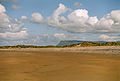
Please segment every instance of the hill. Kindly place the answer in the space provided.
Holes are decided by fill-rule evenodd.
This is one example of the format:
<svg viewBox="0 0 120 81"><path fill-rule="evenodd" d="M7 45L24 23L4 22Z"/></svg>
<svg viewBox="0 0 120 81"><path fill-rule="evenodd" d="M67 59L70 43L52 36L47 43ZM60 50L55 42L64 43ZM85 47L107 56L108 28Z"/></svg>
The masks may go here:
<svg viewBox="0 0 120 81"><path fill-rule="evenodd" d="M58 46L67 46L71 45L84 43L88 42L92 42L90 41L85 41L73 40L64 40L60 41L57 45ZM105 43L107 41L91 41L93 42L97 43L95 42L101 43Z"/></svg>
<svg viewBox="0 0 120 81"><path fill-rule="evenodd" d="M65 46L63 47L82 47L95 46L120 46L120 42L86 42L82 43L76 44Z"/></svg>

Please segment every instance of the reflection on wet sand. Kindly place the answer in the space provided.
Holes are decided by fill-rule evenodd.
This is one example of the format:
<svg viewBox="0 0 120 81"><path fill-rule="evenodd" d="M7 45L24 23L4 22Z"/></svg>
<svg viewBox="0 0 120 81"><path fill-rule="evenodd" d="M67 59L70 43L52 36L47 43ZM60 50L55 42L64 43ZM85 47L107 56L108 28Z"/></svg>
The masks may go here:
<svg viewBox="0 0 120 81"><path fill-rule="evenodd" d="M120 77L119 79L120 73L120 57L119 55L109 54L84 54L77 52L37 52L11 52L4 51L0 52L0 81L120 81Z"/></svg>

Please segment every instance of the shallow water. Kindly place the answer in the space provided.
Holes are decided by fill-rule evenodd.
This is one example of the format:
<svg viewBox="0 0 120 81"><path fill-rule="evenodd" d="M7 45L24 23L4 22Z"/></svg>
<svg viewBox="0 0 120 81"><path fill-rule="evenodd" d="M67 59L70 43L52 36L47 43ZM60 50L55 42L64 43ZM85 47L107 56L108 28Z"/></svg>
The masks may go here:
<svg viewBox="0 0 120 81"><path fill-rule="evenodd" d="M77 52L42 52L44 51L40 52L12 52L14 51L9 52L5 51L0 51L0 81L120 81L120 57L119 55L111 54L84 54Z"/></svg>

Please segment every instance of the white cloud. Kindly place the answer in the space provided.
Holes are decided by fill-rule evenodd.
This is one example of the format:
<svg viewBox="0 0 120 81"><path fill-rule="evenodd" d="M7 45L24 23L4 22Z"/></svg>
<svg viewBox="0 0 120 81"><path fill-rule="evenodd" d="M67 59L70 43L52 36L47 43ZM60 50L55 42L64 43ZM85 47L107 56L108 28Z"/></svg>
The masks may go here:
<svg viewBox="0 0 120 81"><path fill-rule="evenodd" d="M104 41L118 41L120 38L119 36L111 36L103 34L99 36L98 39Z"/></svg>
<svg viewBox="0 0 120 81"><path fill-rule="evenodd" d="M9 17L5 14L6 10L4 6L0 4L0 32L2 32L7 28L9 24L8 23L10 22Z"/></svg>
<svg viewBox="0 0 120 81"><path fill-rule="evenodd" d="M86 21L87 21L89 16L88 15L88 11L84 9L79 9L72 12L72 13L68 15L68 18L70 22L66 23L69 24L71 24L75 26L76 28L81 27L82 27L86 26Z"/></svg>
<svg viewBox="0 0 120 81"><path fill-rule="evenodd" d="M6 11L5 7L0 4L0 39L14 40L19 39L24 39L27 35L28 37L28 34L26 28L25 28L23 23L18 19L14 18L16 19L9 18L5 12Z"/></svg>
<svg viewBox="0 0 120 81"><path fill-rule="evenodd" d="M95 32L102 33L109 32L107 33L112 32L120 32L120 10L114 10L110 13L109 13L101 18L102 19L98 19L97 16L89 16L88 14L88 10L84 9L80 9L74 10L66 16L62 16L68 11L70 11L70 9L65 6L66 5L60 3L58 8L54 11L52 15L46 18L48 19L44 20L43 20L43 18L41 14L39 13L33 13L32 15L31 22L40 24L43 23L41 24L47 24L48 26L60 28L67 31L72 32L78 33L85 32L89 32L93 33ZM44 23L42 22L44 21Z"/></svg>
<svg viewBox="0 0 120 81"><path fill-rule="evenodd" d="M59 16L62 14L69 10L69 9L64 6L63 4L59 4L59 7L55 10L53 14L47 18L47 22L46 23L50 26L57 27L55 26L60 26L61 23L63 22L63 24L66 20L67 19L63 16Z"/></svg>
<svg viewBox="0 0 120 81"><path fill-rule="evenodd" d="M116 22L119 22L120 24L120 10L113 10L110 14L112 19Z"/></svg>
<svg viewBox="0 0 120 81"><path fill-rule="evenodd" d="M26 39L28 35L27 31L25 30L23 30L19 32L10 32L0 33L0 38L10 40L22 39Z"/></svg>
<svg viewBox="0 0 120 81"><path fill-rule="evenodd" d="M54 11L53 16L54 18L55 16L55 20L57 20L60 14L64 13L68 10L63 4L59 4L59 7Z"/></svg>
<svg viewBox="0 0 120 81"><path fill-rule="evenodd" d="M3 29L3 28L7 28L9 24L8 24L10 21L8 17L5 13L0 13L0 29L2 28ZM2 30L0 30L1 32Z"/></svg>
<svg viewBox="0 0 120 81"><path fill-rule="evenodd" d="M67 16L68 18L67 19L63 16L60 15L64 13L69 9L62 5L63 6L62 8L59 4L59 9L58 7L57 11L60 10L61 10L62 13L58 13L60 14L56 16L53 15L57 13L54 12L52 16L51 16L47 18L47 22L46 22L49 26L56 27L66 30L72 32L87 32L87 28L88 30L89 28L88 24L86 24L88 19L90 20L88 15L88 11L84 9L81 9L75 10ZM95 24L97 20L98 19L94 20L92 19L91 23L92 22L94 21ZM61 20L61 16L63 20L64 18L64 20L61 21L60 18Z"/></svg>
<svg viewBox="0 0 120 81"><path fill-rule="evenodd" d="M12 9L17 10L21 9L21 7L16 5L12 5Z"/></svg>
<svg viewBox="0 0 120 81"><path fill-rule="evenodd" d="M48 17L46 22L49 26L54 27L60 28L67 31L72 32L78 33L85 32L97 32L102 33L109 32L107 33L112 32L120 32L120 10L114 10L110 13L104 16L100 19L97 18L97 16L90 16L88 15L88 11L85 9L79 9L72 11L69 15L68 13L67 17L61 15L63 14L69 10L66 6L65 8L65 5L61 4L59 4L59 6L54 12L51 16Z"/></svg>
<svg viewBox="0 0 120 81"><path fill-rule="evenodd" d="M102 33L109 32L107 33L112 32L120 32L120 10L114 10L109 13L101 18L102 19L98 19L97 16L89 16L88 14L88 10L84 9L80 9L74 10L70 13L66 13L69 15L65 16L64 17L64 13L70 10L65 6L66 5L60 3L58 8L54 11L52 15L46 18L48 19L44 20L43 16L39 13L34 13L32 14L32 18L29 20L33 23L42 24L46 24L52 27L55 27L60 28L67 31L72 32L78 33L85 32L97 32ZM5 10L4 6L0 5L0 14L1 12L0 17L1 23L0 27L3 27L8 26L9 19L5 13L6 10ZM27 18L26 16L22 16L21 19L25 19Z"/></svg>
<svg viewBox="0 0 120 81"><path fill-rule="evenodd" d="M66 37L64 33L55 33L54 36L55 37L61 40L65 39Z"/></svg>
<svg viewBox="0 0 120 81"><path fill-rule="evenodd" d="M2 13L6 12L6 10L4 6L0 4L0 13Z"/></svg>
<svg viewBox="0 0 120 81"><path fill-rule="evenodd" d="M89 17L87 21L87 23L91 25L92 26L93 26L98 22L98 18L96 16L94 17Z"/></svg>
<svg viewBox="0 0 120 81"><path fill-rule="evenodd" d="M17 23L13 22L15 23L9 24L9 28L8 28L10 32L18 32L22 30L23 28L24 30L24 24L22 22L18 23Z"/></svg>
<svg viewBox="0 0 120 81"><path fill-rule="evenodd" d="M50 17L47 18L47 22L46 22L49 26L56 27L66 30L72 32L85 32L87 28L83 27L86 26L86 20L90 17L88 15L88 11L84 9L81 9L75 10L67 16L69 18L66 18L63 16L60 15L70 10L66 7L64 6L66 5L60 4L59 5L59 6Z"/></svg>
<svg viewBox="0 0 120 81"><path fill-rule="evenodd" d="M104 40L112 38L111 37L107 35L103 34L104 35L101 35L97 38Z"/></svg>
<svg viewBox="0 0 120 81"><path fill-rule="evenodd" d="M72 12L72 13L68 15L68 19L71 21L75 22L79 22L83 23L87 20L89 16L88 15L88 11L84 9L79 9Z"/></svg>
<svg viewBox="0 0 120 81"><path fill-rule="evenodd" d="M39 23L37 24L42 23L44 22L43 16L39 13L33 13L32 15L31 22L35 23Z"/></svg>

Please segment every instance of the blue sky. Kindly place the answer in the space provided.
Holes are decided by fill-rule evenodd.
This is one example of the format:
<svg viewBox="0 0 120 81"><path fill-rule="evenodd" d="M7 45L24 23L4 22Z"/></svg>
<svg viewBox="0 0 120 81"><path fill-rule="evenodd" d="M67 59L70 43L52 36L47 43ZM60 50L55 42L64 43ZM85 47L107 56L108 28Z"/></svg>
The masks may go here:
<svg viewBox="0 0 120 81"><path fill-rule="evenodd" d="M6 12L3 12L10 18L14 20L15 18L19 20L20 22L24 23L24 26L20 28L19 32L26 28L27 33L28 35L28 39L18 39L21 37L15 38L11 38L13 36L4 35L7 34L5 33L8 32L12 32L9 34L13 35L14 32L14 34L19 31L9 31L0 32L1 34L0 39L1 39L3 43L2 45L11 44L9 45L24 44L28 44L47 45L53 45L57 44L60 40L92 40L94 41L99 40L103 38L103 40L110 41L120 40L120 33L119 28L120 30L120 25L115 26L117 23L118 25L120 21L119 20L120 8L119 3L120 5L120 0L1 0L1 4L6 8ZM61 16L65 16L63 17L68 20L66 22L63 23L59 22L58 24L52 22L56 22L53 15L55 11L57 11L58 8L60 8L56 14L60 14L56 16L58 17L56 18L61 18ZM32 15L34 13L39 13L42 17L44 22L40 22L41 20L37 22L31 21ZM50 42L42 42L37 43L29 40L32 39L30 38L35 39L39 35L42 37L38 40L36 41L41 41L44 39L45 40ZM57 13L64 7L65 7L66 11L61 13ZM27 19L23 21L22 19L21 21L21 16L23 16L27 17ZM104 16L108 14L110 14L109 19L104 17ZM85 18L85 22L81 22L79 19L80 17L83 21ZM74 25L69 27L72 21ZM6 36L10 37L10 38L11 39L6 39L5 37ZM47 19L49 16L51 20L47 21ZM90 16L95 18L91 18L93 20L90 20ZM26 40L30 42L30 43L23 42L26 41ZM101 20L103 17L104 19L104 22ZM75 14L79 14L79 16L74 15ZM87 14L89 17L88 17L85 15L83 14ZM78 24L80 23L84 23L84 25L82 24ZM95 30L91 28L95 27ZM78 19L80 21L77 21L77 17ZM107 23L108 23L112 25L108 25ZM66 26L67 26L67 28L63 27ZM88 25L89 23L90 25L89 27ZM87 28L85 28L86 26L87 25ZM44 37L45 35L47 38ZM70 17L67 16L70 15ZM37 17L33 18L36 19L36 18ZM64 23L65 23L67 24L65 25ZM101 22L102 24L102 25L100 24ZM109 28L109 29L107 28L108 26ZM82 15L80 14L83 13ZM113 16L116 15L118 16ZM62 20L57 20L60 21ZM88 29L90 30L85 30ZM113 10L113 14L112 12ZM87 13L88 11L88 15ZM86 19L87 17L87 21ZM104 31L105 29L105 33ZM4 43L3 41L4 39ZM54 43L53 41L54 39Z"/></svg>
<svg viewBox="0 0 120 81"><path fill-rule="evenodd" d="M73 6L73 4L76 2L80 2L78 3L84 4L80 7L79 8L87 9L89 11L89 15L94 16L96 16L101 17L110 12L113 10L117 10L120 9L120 5L119 7L120 1L118 0L19 0L19 2L13 3L9 0L9 2L7 3L5 3L5 7L6 5L8 15L12 17L19 17L23 15L24 12L24 15L29 16L34 12L40 12L44 17L48 16L53 13L53 12L57 7L58 9L58 5L61 3L62 3L68 7L69 8L76 9ZM11 5L13 5L14 4L22 7L22 9L17 11L13 10L15 11L12 10Z"/></svg>

